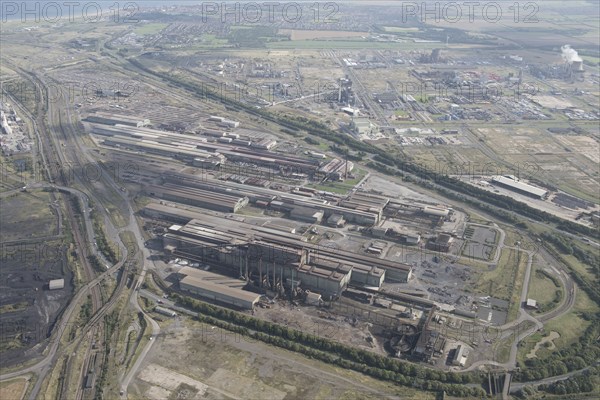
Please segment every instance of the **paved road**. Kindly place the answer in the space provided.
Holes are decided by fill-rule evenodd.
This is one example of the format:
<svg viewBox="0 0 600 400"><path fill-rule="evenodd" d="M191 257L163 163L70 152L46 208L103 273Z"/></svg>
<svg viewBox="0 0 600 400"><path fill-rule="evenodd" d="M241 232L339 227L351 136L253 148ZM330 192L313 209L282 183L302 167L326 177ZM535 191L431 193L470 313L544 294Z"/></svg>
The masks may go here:
<svg viewBox="0 0 600 400"><path fill-rule="evenodd" d="M129 300L130 306L143 314L145 319L152 326L152 334L149 341L141 352L133 366L125 376L121 379L120 386L120 392L123 398L127 398L127 391L131 381L139 369L148 353L155 343L155 338L160 334L160 327L157 322L152 319L149 315L144 312L138 302L138 294L145 279L149 264L153 264L150 252L145 245L145 240L135 218L135 214L129 202L127 202L129 221L127 228L134 235L142 256L142 269L137 281L134 285L135 290L132 291Z"/></svg>
<svg viewBox="0 0 600 400"><path fill-rule="evenodd" d="M529 288L533 258L536 252L531 250L525 250L519 247L504 246L504 248L515 250L519 252L524 252L528 257L520 299L520 306L517 319L498 328L502 331L501 340L514 334L513 329L525 321L531 321L534 326L518 334L511 346L509 360L504 363L500 363L493 360L479 360L461 372L472 371L484 365L490 365L503 368L509 371L515 370L517 364L516 360L518 351L518 344L527 337L544 327L543 322L557 317L569 311L574 304L575 298L575 286L571 278L563 271L557 271L560 279L565 289L566 293L565 299L561 305L553 310L536 318L526 312L522 306L526 301ZM506 376L502 394L502 399L508 399L511 386L511 380L512 376L510 372ZM503 236L501 241L504 242Z"/></svg>
<svg viewBox="0 0 600 400"><path fill-rule="evenodd" d="M13 378L26 373L34 373L43 378L53 367L58 356L57 352L63 334L68 331L69 321L74 310L91 289L100 283L101 281L121 268L126 259L127 254L125 252L122 259L93 280L82 286L65 309L60 319L55 326L48 343L47 354L44 358L35 364L26 368L16 371L0 375L0 381ZM54 185L47 183L38 183L33 187L38 188L53 188L66 191L83 199L87 198L86 194L76 189ZM89 239L93 241L93 227L90 231L91 222L88 215L85 215L86 227L86 231ZM37 379L31 394L32 398L36 398L44 379ZM102 309L88 322L88 325L94 321L94 317L101 315Z"/></svg>
<svg viewBox="0 0 600 400"><path fill-rule="evenodd" d="M472 223L468 223L468 225L481 227L491 229L489 228L493 228L496 230L500 233L500 237L497 245L496 246L496 252L494 258L489 262L492 263L497 264L501 255L502 248L504 247L504 243L506 235L505 231L502 229L495 223L492 226L483 224Z"/></svg>
<svg viewBox="0 0 600 400"><path fill-rule="evenodd" d="M176 306L174 302L170 300L161 298L161 297L153 293L143 289L140 292L140 296L145 297L158 303L159 300L162 301L162 305L163 305L167 308L171 309L180 313L181 314L185 314L194 317L198 316L198 313L182 307Z"/></svg>
<svg viewBox="0 0 600 400"><path fill-rule="evenodd" d="M526 386L531 386L536 387L543 384L549 384L570 378L571 376L578 375L588 370L593 367L600 365L600 360L593 365L594 366L589 366L579 370L556 376L550 377L536 381L511 383L510 393L513 393Z"/></svg>

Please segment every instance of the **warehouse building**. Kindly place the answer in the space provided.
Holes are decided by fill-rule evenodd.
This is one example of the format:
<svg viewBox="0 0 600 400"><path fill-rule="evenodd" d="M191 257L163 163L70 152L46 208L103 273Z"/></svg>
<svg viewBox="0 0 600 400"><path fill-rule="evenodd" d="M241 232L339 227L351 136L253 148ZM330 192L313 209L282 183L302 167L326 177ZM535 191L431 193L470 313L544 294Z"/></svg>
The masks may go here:
<svg viewBox="0 0 600 400"><path fill-rule="evenodd" d="M379 226L383 228L388 228L386 234L386 238L405 243L411 245L415 245L421 242L421 235L417 232L413 231L408 228L402 223L397 222L392 219L387 219Z"/></svg>
<svg viewBox="0 0 600 400"><path fill-rule="evenodd" d="M274 200L277 196L277 192L260 187L252 187L247 185L239 184L232 182L224 182L204 177L200 180L196 175L177 173L170 173L163 176L164 182L179 185L207 190L217 193L236 195L243 197L248 197L249 201L253 203L260 201L268 203Z"/></svg>
<svg viewBox="0 0 600 400"><path fill-rule="evenodd" d="M427 244L427 248L431 250L442 252L448 252L454 240L451 234L445 233L440 233L434 240L430 240Z"/></svg>
<svg viewBox="0 0 600 400"><path fill-rule="evenodd" d="M351 129L358 135L369 134L373 133L377 127L376 125L372 123L369 119L365 118L353 118L350 124Z"/></svg>
<svg viewBox="0 0 600 400"><path fill-rule="evenodd" d="M253 141L250 146L253 147L260 149L266 150L270 150L276 146L277 145L277 141L273 139L265 138L257 141Z"/></svg>
<svg viewBox="0 0 600 400"><path fill-rule="evenodd" d="M188 267L184 267L178 273L181 277L179 284L181 290L191 293L216 302L243 309L253 309L254 305L259 301L261 295L240 289L245 285L244 281L227 277L206 271Z"/></svg>
<svg viewBox="0 0 600 400"><path fill-rule="evenodd" d="M197 212L177 208L157 203L150 203L144 207L141 212L145 216L154 219L159 219L173 223L185 225L190 221L197 218L202 218L202 214Z"/></svg>
<svg viewBox="0 0 600 400"><path fill-rule="evenodd" d="M454 355L452 359L452 365L464 367L466 363L468 357L469 351L464 345L459 345L456 349Z"/></svg>
<svg viewBox="0 0 600 400"><path fill-rule="evenodd" d="M197 159L203 159L218 163L224 163L226 159L225 156L219 153L210 153L192 146L183 144L177 145L146 139L140 140L140 139L120 137L110 137L103 140L102 145L109 146L121 149L157 155L177 159L186 162L193 162Z"/></svg>
<svg viewBox="0 0 600 400"><path fill-rule="evenodd" d="M404 231L406 232L400 232L399 235L404 238L405 242L408 244L415 245L419 243L421 239L421 238L420 234L412 232L408 232Z"/></svg>
<svg viewBox="0 0 600 400"><path fill-rule="evenodd" d="M370 207L385 208L391 200L388 197L374 194L360 191L357 191L349 196L349 201L354 203L359 204Z"/></svg>
<svg viewBox="0 0 600 400"><path fill-rule="evenodd" d="M450 210L446 208L435 207L431 206L427 206L423 207L422 212L426 215L437 217L441 217L446 218L449 214Z"/></svg>
<svg viewBox="0 0 600 400"><path fill-rule="evenodd" d="M115 114L104 112L97 112L90 115L85 119L88 122L97 123L107 125L125 125L135 127L143 127L151 125L150 120L134 116L122 115Z"/></svg>
<svg viewBox="0 0 600 400"><path fill-rule="evenodd" d="M224 117L216 116L210 116L208 120L212 122L216 122L218 124L217 125L229 128L238 128L240 124L238 121L231 120Z"/></svg>
<svg viewBox="0 0 600 400"><path fill-rule="evenodd" d="M362 254L328 248L307 242L303 236L267 227L238 222L234 224L224 223L221 218L210 215L201 215L201 219L193 219L183 226L173 225L163 237L163 244L166 250L171 251L174 255L205 263L212 263L237 270L240 275L247 275L245 269L272 274L274 269L285 268L283 272L277 270L276 275L288 277L288 270L295 264L307 264L322 268L333 268L329 262L351 266L350 282L354 284L379 288L384 281L407 282L412 277L412 268L408 265L377 258ZM160 213L173 220L172 211L162 210L160 205L148 206L144 213ZM192 217L189 211L185 211L186 218ZM346 283L340 281L340 288Z"/></svg>
<svg viewBox="0 0 600 400"><path fill-rule="evenodd" d="M279 194L280 208L284 211L289 211L296 206L308 207L317 210L323 210L325 218L329 218L331 215L336 214L341 215L347 222L370 226L375 224L379 221L380 215L377 210L366 211L359 209L354 209L332 204L325 201L305 197L292 194Z"/></svg>
<svg viewBox="0 0 600 400"><path fill-rule="evenodd" d="M317 224L321 222L324 214L323 210L315 210L311 208L297 206L292 208L290 212L290 218L305 222L308 222L313 224Z"/></svg>
<svg viewBox="0 0 600 400"><path fill-rule="evenodd" d="M342 292L346 289L350 279L352 269L349 265L320 260L307 264L298 265L294 275L298 281L300 281L302 286L319 292L325 294L329 297L335 298L340 296Z"/></svg>
<svg viewBox="0 0 600 400"><path fill-rule="evenodd" d="M355 192L347 199L340 201L339 206L350 209L376 214L378 221L382 218L383 209L386 207L389 202L389 198L382 196L361 192Z"/></svg>
<svg viewBox="0 0 600 400"><path fill-rule="evenodd" d="M541 199L545 199L548 195L548 191L544 189L539 188L526 183L522 182L517 178L513 176L496 176L492 178L492 182L497 185L522 194L535 198Z"/></svg>
<svg viewBox="0 0 600 400"><path fill-rule="evenodd" d="M228 160L250 163L258 165L290 170L303 173L316 173L321 162L316 159L305 158L269 151L277 144L276 140L265 138L251 141L243 141L243 146L236 145L237 135L233 134L226 134L220 131L202 131L206 135L227 140L223 143L208 142L206 137L196 135L172 133L143 127L137 127L119 124L113 126L94 124L91 129L93 134L105 137L104 144L116 147L126 148L190 161L197 157L206 158L208 153L217 153L222 155Z"/></svg>
<svg viewBox="0 0 600 400"><path fill-rule="evenodd" d="M338 180L342 180L346 179L348 173L352 172L354 165L351 161L347 161L336 158L331 160L331 161L319 168L319 172L323 174L329 179Z"/></svg>
<svg viewBox="0 0 600 400"><path fill-rule="evenodd" d="M193 158L192 163L193 166L205 168L215 169L224 164L226 160L225 156L218 153L209 154Z"/></svg>
<svg viewBox="0 0 600 400"><path fill-rule="evenodd" d="M216 193L198 188L188 188L170 184L165 184L161 186L150 186L145 190L149 194L165 200L174 201L190 205L227 213L235 213L248 204L248 198L220 193Z"/></svg>
<svg viewBox="0 0 600 400"><path fill-rule="evenodd" d="M366 265L357 263L353 263L348 260L348 263L352 268L351 278L350 283L356 285L372 288L376 288L379 289L382 285L385 279L386 270L379 267ZM321 256L323 259L329 259L325 256Z"/></svg>
<svg viewBox="0 0 600 400"><path fill-rule="evenodd" d="M64 279L57 279L53 280L50 280L49 283L49 290L54 290L63 289L65 284Z"/></svg>
<svg viewBox="0 0 600 400"><path fill-rule="evenodd" d="M345 221L343 215L339 214L332 214L327 220L327 225L334 227L343 227L345 223Z"/></svg>
<svg viewBox="0 0 600 400"><path fill-rule="evenodd" d="M319 200L301 195L291 193L287 194L274 190L262 187L253 187L248 185L227 181L228 182L207 178L199 179L194 175L179 173L170 173L164 176L165 182L207 190L218 193L225 193L242 197L247 197L250 202L254 203L258 201L266 201L272 209L285 212L291 212L293 208L298 207L310 208L316 211L323 210L323 218L328 218L334 214L342 215L346 222L369 226L377 224L381 217L381 210L377 207L373 207L369 210L363 205L352 205L355 209L333 204L323 200Z"/></svg>

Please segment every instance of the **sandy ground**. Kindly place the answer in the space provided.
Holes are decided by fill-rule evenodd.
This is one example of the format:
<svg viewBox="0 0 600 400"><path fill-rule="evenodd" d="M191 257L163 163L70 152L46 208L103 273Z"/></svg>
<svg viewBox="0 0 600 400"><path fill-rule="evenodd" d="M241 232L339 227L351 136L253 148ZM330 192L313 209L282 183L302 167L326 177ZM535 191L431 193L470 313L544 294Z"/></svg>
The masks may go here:
<svg viewBox="0 0 600 400"><path fill-rule="evenodd" d="M373 190L382 192L386 196L396 199L401 198L408 199L412 199L429 202L435 201L432 197L422 194L393 182L389 181L388 178L380 177L372 174L367 181L363 185L362 189L366 191Z"/></svg>
<svg viewBox="0 0 600 400"><path fill-rule="evenodd" d="M0 399L5 400L21 400L25 393L27 389L29 382L27 379L23 378L21 379L15 379L6 383L0 384Z"/></svg>
<svg viewBox="0 0 600 400"><path fill-rule="evenodd" d="M526 356L528 359L531 358L535 358L537 352L540 347L546 343L550 343L550 347L547 349L552 350L556 348L556 347L553 341L561 336L558 332L552 331L551 331L549 335L549 336L543 338L538 342L537 342L535 346Z"/></svg>
<svg viewBox="0 0 600 400"><path fill-rule="evenodd" d="M185 398L190 399L234 399L271 399L275 400L292 399L374 399L397 398L413 392L408 388L402 388L370 378L358 373L341 369L324 363L309 359L301 355L275 347L204 324L180 317L161 332L154 347L146 360L146 364L133 382L129 392L131 399Z"/></svg>

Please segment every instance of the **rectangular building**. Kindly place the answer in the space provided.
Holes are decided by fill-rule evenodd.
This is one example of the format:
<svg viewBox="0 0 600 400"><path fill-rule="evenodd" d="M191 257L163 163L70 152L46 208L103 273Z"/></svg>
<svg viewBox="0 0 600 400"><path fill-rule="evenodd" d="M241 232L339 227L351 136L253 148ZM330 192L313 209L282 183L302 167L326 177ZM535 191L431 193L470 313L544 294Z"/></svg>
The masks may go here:
<svg viewBox="0 0 600 400"><path fill-rule="evenodd" d="M506 188L513 191L532 197L536 198L543 199L548 195L548 191L544 189L536 187L526 183L522 182L517 179L513 177L505 176L496 176L491 179L493 183Z"/></svg>
<svg viewBox="0 0 600 400"><path fill-rule="evenodd" d="M303 207L294 207L290 212L290 218L311 223L320 223L323 218L324 213L323 210L317 210L309 208Z"/></svg>
<svg viewBox="0 0 600 400"><path fill-rule="evenodd" d="M430 240L427 244L427 248L431 250L442 252L448 252L454 240L451 234L445 233L440 233L435 240Z"/></svg>
<svg viewBox="0 0 600 400"><path fill-rule="evenodd" d="M252 309L260 298L259 294L246 291L241 289L239 285L245 285L244 281L189 267L185 267L180 270L178 274L184 276L179 282L180 289L217 302L245 309Z"/></svg>
<svg viewBox="0 0 600 400"><path fill-rule="evenodd" d="M97 112L90 115L85 119L88 122L97 123L107 125L125 125L135 127L142 127L150 125L150 120L139 117L126 115L121 115L103 112Z"/></svg>
<svg viewBox="0 0 600 400"><path fill-rule="evenodd" d="M49 283L49 289L52 290L63 289L65 284L64 279L57 279L53 280L50 280Z"/></svg>
<svg viewBox="0 0 600 400"><path fill-rule="evenodd" d="M149 186L145 191L151 195L163 199L182 203L227 213L234 213L248 204L248 198L220 193L216 193L198 188L188 188L170 184L164 184L161 186Z"/></svg>
<svg viewBox="0 0 600 400"><path fill-rule="evenodd" d="M467 348L463 345L459 345L455 351L454 356L452 359L452 364L456 366L465 366L466 362L469 352Z"/></svg>

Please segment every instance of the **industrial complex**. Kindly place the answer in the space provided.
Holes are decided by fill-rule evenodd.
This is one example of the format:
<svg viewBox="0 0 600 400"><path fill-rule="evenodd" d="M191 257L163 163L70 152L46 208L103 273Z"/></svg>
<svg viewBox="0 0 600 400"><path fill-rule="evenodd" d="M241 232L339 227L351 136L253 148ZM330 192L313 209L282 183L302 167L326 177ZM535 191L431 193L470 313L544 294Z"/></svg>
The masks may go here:
<svg viewBox="0 0 600 400"><path fill-rule="evenodd" d="M145 400L202 399L496 399L551 400L600 398L600 180L600 111L598 107L600 76L598 1L542 2L538 4L501 2L469 7L452 2L387 2L202 4L186 1L89 4L79 17L77 4L52 21L55 3L40 7L9 3L0 26L0 361L0 399Z"/></svg>

